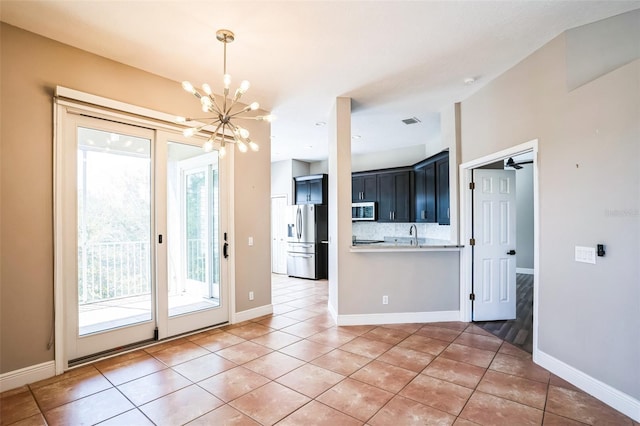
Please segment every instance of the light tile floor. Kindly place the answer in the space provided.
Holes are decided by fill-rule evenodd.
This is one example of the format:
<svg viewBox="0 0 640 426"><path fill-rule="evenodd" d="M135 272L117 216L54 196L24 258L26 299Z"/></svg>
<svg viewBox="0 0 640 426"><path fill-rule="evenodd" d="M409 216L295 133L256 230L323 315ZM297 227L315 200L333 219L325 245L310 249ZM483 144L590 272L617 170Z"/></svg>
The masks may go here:
<svg viewBox="0 0 640 426"><path fill-rule="evenodd" d="M628 418L532 363L530 354L502 341L476 326L464 323L401 324L378 326L336 327L327 312L327 282L300 280L274 275L273 284L274 315L181 338L78 368L59 376L1 394L0 425L74 425L99 423L105 425L272 425L450 425L578 425L582 424L639 425Z"/></svg>

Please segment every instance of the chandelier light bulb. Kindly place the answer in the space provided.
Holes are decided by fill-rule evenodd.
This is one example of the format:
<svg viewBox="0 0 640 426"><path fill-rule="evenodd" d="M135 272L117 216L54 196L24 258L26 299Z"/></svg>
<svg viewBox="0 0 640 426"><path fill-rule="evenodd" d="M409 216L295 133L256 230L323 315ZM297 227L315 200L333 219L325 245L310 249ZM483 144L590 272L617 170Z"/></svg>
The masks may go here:
<svg viewBox="0 0 640 426"><path fill-rule="evenodd" d="M225 89L229 89L231 82L231 77L229 74L225 74L223 78L224 85Z"/></svg>
<svg viewBox="0 0 640 426"><path fill-rule="evenodd" d="M183 81L182 84L182 86L184 90L193 94L195 93L195 89L193 85L188 81Z"/></svg>
<svg viewBox="0 0 640 426"><path fill-rule="evenodd" d="M178 115L175 119L175 122L178 123L185 123L187 121L185 117L179 116Z"/></svg>
<svg viewBox="0 0 640 426"><path fill-rule="evenodd" d="M259 103L257 102L253 102L250 106L250 110L256 111L255 110L259 109Z"/></svg>
<svg viewBox="0 0 640 426"><path fill-rule="evenodd" d="M208 139L203 145L203 150L206 152L211 152L213 149L213 143L211 139Z"/></svg>
<svg viewBox="0 0 640 426"><path fill-rule="evenodd" d="M222 146L221 147L219 150L219 156L220 158L224 158L226 155L226 147Z"/></svg>
<svg viewBox="0 0 640 426"><path fill-rule="evenodd" d="M248 149L246 144L244 142L240 141L237 142L237 143L239 151L241 151L243 153L247 152Z"/></svg>
<svg viewBox="0 0 640 426"><path fill-rule="evenodd" d="M248 90L250 86L250 82L246 80L243 80L241 83L240 88L240 92L243 94Z"/></svg>
<svg viewBox="0 0 640 426"><path fill-rule="evenodd" d="M268 114L270 115L260 116L256 117L257 120L262 121L272 122L273 121L276 119L276 116L272 114Z"/></svg>
<svg viewBox="0 0 640 426"><path fill-rule="evenodd" d="M203 91L208 95L212 95L212 91L210 86L206 83L205 82L202 86Z"/></svg>
<svg viewBox="0 0 640 426"><path fill-rule="evenodd" d="M246 139L250 136L250 132L246 129L241 127L239 127L239 133L242 138Z"/></svg>
<svg viewBox="0 0 640 426"><path fill-rule="evenodd" d="M197 129L195 128L186 128L188 129L184 129L183 134L186 137L191 137L195 134Z"/></svg>
<svg viewBox="0 0 640 426"><path fill-rule="evenodd" d="M255 152L259 151L259 145L256 143L252 141L249 141L248 143L251 150Z"/></svg>

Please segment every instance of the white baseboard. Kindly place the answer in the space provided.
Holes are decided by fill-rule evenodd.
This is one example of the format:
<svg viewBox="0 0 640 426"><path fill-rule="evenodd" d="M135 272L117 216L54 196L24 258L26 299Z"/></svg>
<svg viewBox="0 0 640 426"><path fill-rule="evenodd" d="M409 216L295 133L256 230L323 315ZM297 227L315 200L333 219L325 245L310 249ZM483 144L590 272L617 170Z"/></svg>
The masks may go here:
<svg viewBox="0 0 640 426"><path fill-rule="evenodd" d="M39 381L55 376L55 361L50 361L1 374L0 375L0 392L2 392L20 387L21 386Z"/></svg>
<svg viewBox="0 0 640 426"><path fill-rule="evenodd" d="M460 311L439 311L435 312L412 312L390 313L364 314L342 315L337 315L336 323L341 326L352 325L370 325L387 324L410 323L425 323L451 321L460 321Z"/></svg>
<svg viewBox="0 0 640 426"><path fill-rule="evenodd" d="M534 275L534 269L532 268L516 268L516 273L532 275Z"/></svg>
<svg viewBox="0 0 640 426"><path fill-rule="evenodd" d="M535 350L533 358L536 363L558 376L615 409L636 421L640 423L640 401L602 382L540 350Z"/></svg>
<svg viewBox="0 0 640 426"><path fill-rule="evenodd" d="M237 312L232 315L232 319L231 323L235 324L236 323L254 319L262 316L269 315L273 314L273 305L269 304L270 305L265 305L255 308L243 311Z"/></svg>

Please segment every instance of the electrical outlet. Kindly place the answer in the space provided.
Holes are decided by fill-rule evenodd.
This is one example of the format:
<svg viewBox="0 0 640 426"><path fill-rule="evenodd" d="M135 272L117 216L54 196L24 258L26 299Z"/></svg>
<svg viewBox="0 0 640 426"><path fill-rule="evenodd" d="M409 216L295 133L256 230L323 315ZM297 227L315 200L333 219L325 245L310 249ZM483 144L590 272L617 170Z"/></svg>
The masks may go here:
<svg viewBox="0 0 640 426"><path fill-rule="evenodd" d="M250 301L254 300L254 293L255 292L251 291L249 293L249 299Z"/></svg>
<svg viewBox="0 0 640 426"><path fill-rule="evenodd" d="M383 305L387 305L389 302L388 297L387 295L383 295L382 299L382 303Z"/></svg>

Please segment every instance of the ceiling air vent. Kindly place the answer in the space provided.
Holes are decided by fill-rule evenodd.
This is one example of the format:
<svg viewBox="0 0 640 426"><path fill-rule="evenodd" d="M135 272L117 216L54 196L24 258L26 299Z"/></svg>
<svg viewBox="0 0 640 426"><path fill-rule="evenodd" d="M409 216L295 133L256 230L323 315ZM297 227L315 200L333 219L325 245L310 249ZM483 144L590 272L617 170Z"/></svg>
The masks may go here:
<svg viewBox="0 0 640 426"><path fill-rule="evenodd" d="M402 122L407 125L419 123L422 121L417 118L418 117L410 117L412 118L403 119Z"/></svg>

